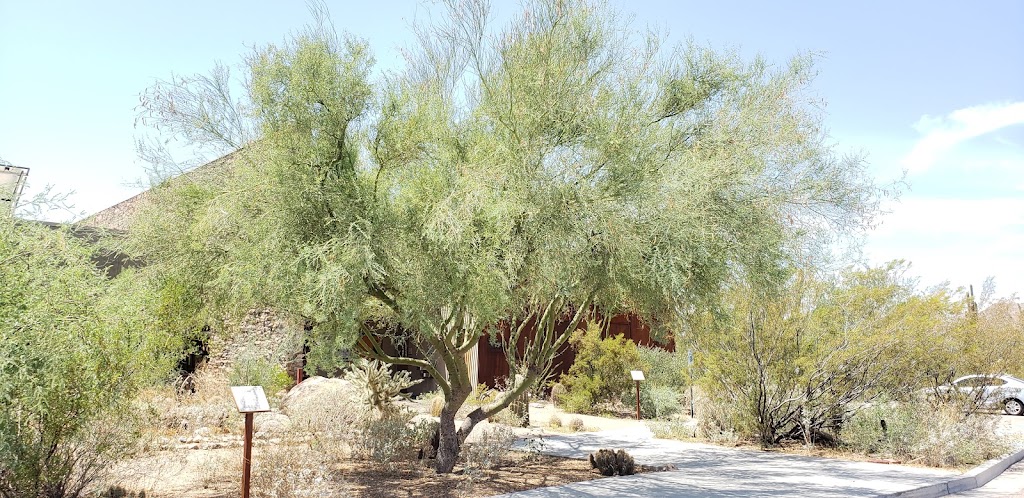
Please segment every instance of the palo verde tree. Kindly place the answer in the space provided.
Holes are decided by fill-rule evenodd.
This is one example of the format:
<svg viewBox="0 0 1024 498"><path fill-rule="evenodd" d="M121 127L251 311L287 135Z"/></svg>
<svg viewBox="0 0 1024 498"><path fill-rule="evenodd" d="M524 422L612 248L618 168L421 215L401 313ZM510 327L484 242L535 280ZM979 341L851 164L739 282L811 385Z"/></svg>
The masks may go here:
<svg viewBox="0 0 1024 498"><path fill-rule="evenodd" d="M527 3L502 31L491 27L487 1L452 1L434 24L417 26L419 44L408 51L405 69L371 79L372 60L365 43L318 25L280 44L260 48L246 59L245 96L233 101L226 73L160 82L143 94L142 119L168 135L234 152L207 182L189 176L153 190L152 207L133 232L133 250L148 262L153 281L167 285L166 303L190 310L242 310L264 304L313 322L314 356L355 344L364 356L424 369L437 380L445 398L439 431L438 472L451 472L463 442L478 422L500 411L548 374L554 357L573 329L592 310L635 313L665 329L695 310L714 306L721 281L739 275L767 284L779 280L792 253L821 230L858 228L872 218L877 192L858 161L834 156L806 91L812 74L810 57L798 57L782 69L693 46L665 51L657 36L630 31L615 14L588 2L551 0ZM513 383L504 395L458 422L456 414L473 389L465 356L488 330L510 345ZM412 340L426 357L392 356L383 340Z"/></svg>
<svg viewBox="0 0 1024 498"><path fill-rule="evenodd" d="M130 403L137 388L168 362L166 337L148 334L149 327L133 313L122 313L130 303L140 304L121 279L111 281L93 262L95 247L82 241L67 227L53 227L0 214L0 498L81 497L115 460L128 452L133 440Z"/></svg>
<svg viewBox="0 0 1024 498"><path fill-rule="evenodd" d="M766 293L742 284L729 286L721 317L709 317L704 326L693 326L691 336L704 372L702 381L713 403L720 407L720 424L745 436L756 436L765 448L786 439L802 439L807 443L833 438L842 424L857 409L877 399L910 400L918 389L933 383L933 378L963 365L966 303L954 299L955 293L943 288L916 291L916 281L906 276L908 265L900 260L875 268L849 269L832 278L797 271L784 287Z"/></svg>

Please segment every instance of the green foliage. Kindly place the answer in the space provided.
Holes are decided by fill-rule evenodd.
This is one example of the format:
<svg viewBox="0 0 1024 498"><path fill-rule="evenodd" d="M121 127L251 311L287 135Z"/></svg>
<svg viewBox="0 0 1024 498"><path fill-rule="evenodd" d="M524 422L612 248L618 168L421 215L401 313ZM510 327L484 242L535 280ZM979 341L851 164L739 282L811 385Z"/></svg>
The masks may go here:
<svg viewBox="0 0 1024 498"><path fill-rule="evenodd" d="M407 67L380 81L370 82L372 59L364 43L332 32L324 21L281 44L258 48L247 58L246 95L234 101L222 69L210 76L162 81L144 95L141 117L168 138L183 138L208 150L236 151L216 168L171 181L157 191L129 246L147 261L154 285L185 289L167 293L168 316L209 317L265 304L313 323L311 360L333 362L335 352L353 345L379 360L421 367L441 383L452 418L473 389L464 357L486 331L514 323L532 323L538 331L531 339L513 332L504 337L519 384L491 406L470 412L469 427L497 412L545 376L567 336L556 326L567 316L577 323L593 304L604 310L631 311L667 330L678 324L679 313L714 308L722 283L737 274L763 284L781 281L796 251L834 230L859 229L873 217L878 193L858 159L839 159L832 150L807 87L813 73L809 56L779 68L694 46L663 52L657 38L642 39L614 13L591 1L540 1L501 29L488 24L488 1L450 2L436 24L417 26L421 45L410 49ZM382 328L441 357L450 375L441 375L428 360L388 355L377 334ZM453 466L456 446L441 449L442 469ZM604 390L604 386L578 387L577 393Z"/></svg>
<svg viewBox="0 0 1024 498"><path fill-rule="evenodd" d="M902 460L914 460L926 465L952 467L977 464L1003 454L1008 448L1005 438L997 433L998 418L970 414L965 415L959 405L951 404L931 405L919 402L880 402L858 411L844 426L840 434L842 442L852 450L877 456Z"/></svg>
<svg viewBox="0 0 1024 498"><path fill-rule="evenodd" d="M882 267L847 271L837 281L819 280L798 273L785 290L773 294L737 285L731 292L729 313L724 320L710 320L694 334L703 370L702 382L713 403L718 406L720 428L759 439L763 446L774 445L784 438L798 438L810 443L836 429L850 406L880 397L902 398L962 363L960 346L964 346L962 305L950 299L945 288L916 293L913 282L904 278L905 264L894 262Z"/></svg>
<svg viewBox="0 0 1024 498"><path fill-rule="evenodd" d="M640 356L634 343L620 335L613 337L602 338L602 328L595 324L590 324L586 330L576 330L569 340L576 353L575 361L567 373L563 374L560 380L567 390L559 401L566 411L578 413L597 413L604 406L619 401L633 391L634 387L630 372L640 364Z"/></svg>
<svg viewBox="0 0 1024 498"><path fill-rule="evenodd" d="M637 349L646 380L645 383L674 388L681 390L689 385L689 377L687 359L686 354L657 347L640 345Z"/></svg>
<svg viewBox="0 0 1024 498"><path fill-rule="evenodd" d="M7 498L78 497L100 471L129 446L135 435L127 404L139 384L149 378L151 342L135 319L136 315L119 307L133 303L131 294L114 295L112 289L121 288L122 282L109 282L90 260L91 250L64 228L50 228L43 225L0 217L0 496Z"/></svg>
<svg viewBox="0 0 1024 498"><path fill-rule="evenodd" d="M228 384L234 386L262 386L267 394L272 396L281 391L287 389L292 385L293 381L282 366L263 356L251 352L242 355L234 361L228 374Z"/></svg>
<svg viewBox="0 0 1024 498"><path fill-rule="evenodd" d="M675 387L652 383L641 382L640 398L641 414L644 418L665 418L677 413L682 409L681 396L681 390ZM628 400L635 404L635 392L633 398L622 400L625 405Z"/></svg>
<svg viewBox="0 0 1024 498"><path fill-rule="evenodd" d="M645 381L641 382L640 398L641 414L644 418L665 418L679 412L682 407L681 398L688 385L688 366L686 356L677 352L670 351L657 347L638 346L637 350L639 354L641 369L645 374ZM631 407L635 402L635 392L623 398L623 403Z"/></svg>

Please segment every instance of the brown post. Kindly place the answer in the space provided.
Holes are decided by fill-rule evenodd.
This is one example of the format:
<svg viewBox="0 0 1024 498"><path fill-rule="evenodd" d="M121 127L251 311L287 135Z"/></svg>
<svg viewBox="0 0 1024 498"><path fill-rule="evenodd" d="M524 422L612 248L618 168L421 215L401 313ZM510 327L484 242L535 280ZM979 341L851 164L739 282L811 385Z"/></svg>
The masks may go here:
<svg viewBox="0 0 1024 498"><path fill-rule="evenodd" d="M296 370L296 372L295 385L299 385L302 381L304 376L304 372L302 367L303 366L299 365Z"/></svg>
<svg viewBox="0 0 1024 498"><path fill-rule="evenodd" d="M635 383L636 387L636 419L639 420L641 419L640 390L640 381L636 379Z"/></svg>
<svg viewBox="0 0 1024 498"><path fill-rule="evenodd" d="M253 428L254 414L248 411L245 415L245 427L244 438L243 461L242 498L249 498L250 494L251 464L251 452L253 433Z"/></svg>

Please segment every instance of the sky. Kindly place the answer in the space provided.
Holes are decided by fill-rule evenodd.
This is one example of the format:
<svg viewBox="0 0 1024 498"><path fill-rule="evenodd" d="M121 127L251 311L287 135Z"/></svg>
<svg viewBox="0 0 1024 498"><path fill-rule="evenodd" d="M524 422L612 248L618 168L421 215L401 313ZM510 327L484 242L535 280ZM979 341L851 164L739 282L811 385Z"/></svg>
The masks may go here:
<svg viewBox="0 0 1024 498"><path fill-rule="evenodd" d="M946 282L955 287L973 285L977 291L987 277L995 277L997 295L1024 297L1024 27L1024 1L723 2L611 0L611 5L632 17L632 27L664 31L671 44L692 40L719 49L738 50L745 58L760 55L779 66L798 53L819 54L812 93L826 103L822 114L837 153L862 155L879 183L906 182L898 199L886 199L878 226L867 235L862 256L873 265L894 259L907 259L922 288ZM157 79L207 72L217 61L236 65L252 48L280 41L312 19L305 4L298 1L241 0L156 2L43 0L35 2L0 0L0 159L31 169L27 196L48 185L71 194L76 213L93 213L136 194L145 173L135 151L137 95ZM437 7L429 2L385 0L354 2L326 0L335 28L368 40L382 71L400 65L399 50L411 42L410 25ZM498 18L518 12L519 2L494 2Z"/></svg>

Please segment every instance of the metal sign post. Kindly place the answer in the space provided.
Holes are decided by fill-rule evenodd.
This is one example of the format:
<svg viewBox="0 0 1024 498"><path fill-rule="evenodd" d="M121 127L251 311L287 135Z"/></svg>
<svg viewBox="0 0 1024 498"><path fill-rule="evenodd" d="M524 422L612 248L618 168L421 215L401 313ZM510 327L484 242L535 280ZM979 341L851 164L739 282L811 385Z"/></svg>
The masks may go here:
<svg viewBox="0 0 1024 498"><path fill-rule="evenodd" d="M693 350L688 350L687 355L688 366L689 380L689 388L690 394L689 399L690 403L690 417L693 418L694 416L693 382L692 368L693 364Z"/></svg>
<svg viewBox="0 0 1024 498"><path fill-rule="evenodd" d="M251 454L254 420L254 413L270 411L269 403L262 386L232 386L231 390L239 412L245 415L245 426L243 450L243 469L241 498L249 498L250 492L251 468Z"/></svg>
<svg viewBox="0 0 1024 498"><path fill-rule="evenodd" d="M641 412L640 389L640 381L646 380L644 374L641 370L631 370L631 376L635 383L636 389L636 419L639 420L641 419Z"/></svg>

